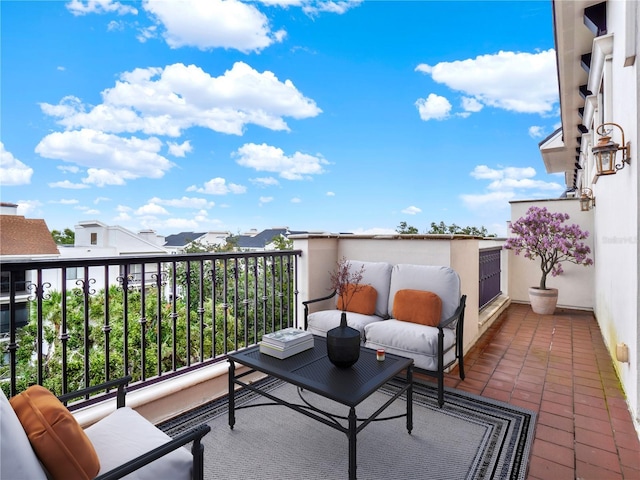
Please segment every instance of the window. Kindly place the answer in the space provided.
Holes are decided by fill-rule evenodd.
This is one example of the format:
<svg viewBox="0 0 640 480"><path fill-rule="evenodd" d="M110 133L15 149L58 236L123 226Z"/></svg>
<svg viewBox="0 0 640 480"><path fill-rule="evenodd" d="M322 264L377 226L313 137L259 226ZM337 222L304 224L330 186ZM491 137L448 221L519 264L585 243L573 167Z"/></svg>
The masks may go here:
<svg viewBox="0 0 640 480"><path fill-rule="evenodd" d="M26 292L26 275L25 271L11 272L6 271L1 273L0 286L0 292L3 294L9 294L10 290L10 276L13 275L15 285L16 293L22 293Z"/></svg>
<svg viewBox="0 0 640 480"><path fill-rule="evenodd" d="M27 303L19 303L15 304L16 328L20 328L26 326L28 323L28 314ZM4 304L0 306L0 334L8 334L10 325L10 313L8 304Z"/></svg>
<svg viewBox="0 0 640 480"><path fill-rule="evenodd" d="M97 232L96 234L95 232L90 234L90 244L93 245L97 245Z"/></svg>
<svg viewBox="0 0 640 480"><path fill-rule="evenodd" d="M66 270L66 276L67 280L71 280L82 279L83 277L83 272L82 267L68 267Z"/></svg>

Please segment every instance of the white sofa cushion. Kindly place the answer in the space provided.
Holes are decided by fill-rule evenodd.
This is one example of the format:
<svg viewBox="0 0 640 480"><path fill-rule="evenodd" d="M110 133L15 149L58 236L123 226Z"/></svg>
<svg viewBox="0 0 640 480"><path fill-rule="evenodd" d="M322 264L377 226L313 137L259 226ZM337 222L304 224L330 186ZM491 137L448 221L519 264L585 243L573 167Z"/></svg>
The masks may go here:
<svg viewBox="0 0 640 480"><path fill-rule="evenodd" d="M391 319L370 324L365 327L366 347L375 349L382 348L387 352L407 357L413 358L415 367L435 372L438 368L438 329L434 327ZM455 332L450 329L444 328L444 351L455 344ZM455 360L455 348L451 348L444 356L444 365Z"/></svg>
<svg viewBox="0 0 640 480"><path fill-rule="evenodd" d="M3 391L0 391L0 479L23 480L48 480L43 468L31 446L30 442L18 418Z"/></svg>
<svg viewBox="0 0 640 480"><path fill-rule="evenodd" d="M364 269L362 276L361 284L373 286L377 292L377 296L375 312L375 316L385 318L389 316L391 311L387 309L389 301L389 291L391 276L392 265L385 262L365 262L354 260L349 260L350 267L349 272L359 271L364 265ZM338 297L336 295L336 307Z"/></svg>
<svg viewBox="0 0 640 480"><path fill-rule="evenodd" d="M169 436L160 430L134 410L128 407L121 407L95 424L84 430L91 441L100 459L101 468L99 474L103 474L110 470L171 440ZM181 447L125 477L129 480L157 480L161 479L184 480L191 480L191 474L193 458L189 450Z"/></svg>
<svg viewBox="0 0 640 480"><path fill-rule="evenodd" d="M307 330L316 335L326 337L327 331L340 325L342 311L333 309L315 312L311 314L307 317L308 323ZM351 312L346 312L348 326L359 330L362 344L364 341L364 334L365 326L373 322L378 322L384 320L380 317L375 315L367 315Z"/></svg>
<svg viewBox="0 0 640 480"><path fill-rule="evenodd" d="M413 265L406 264L398 264L393 267L391 275L388 302L388 311L391 315L393 311L393 303L395 295L399 290L406 289L424 290L433 292L441 298L442 302L442 308L441 321L448 319L454 314L460 302L461 293L460 280L458 274L451 267L441 266Z"/></svg>

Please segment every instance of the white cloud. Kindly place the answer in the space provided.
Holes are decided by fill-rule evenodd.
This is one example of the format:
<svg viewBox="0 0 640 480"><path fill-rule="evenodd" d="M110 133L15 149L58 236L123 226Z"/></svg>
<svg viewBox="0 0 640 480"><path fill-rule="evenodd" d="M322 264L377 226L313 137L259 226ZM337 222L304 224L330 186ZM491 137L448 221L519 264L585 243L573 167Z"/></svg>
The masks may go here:
<svg viewBox="0 0 640 480"><path fill-rule="evenodd" d="M48 183L48 186L52 188L78 189L83 189L90 188L88 185L84 184L80 184L71 182L68 180L63 180L65 181L61 181Z"/></svg>
<svg viewBox="0 0 640 480"><path fill-rule="evenodd" d="M261 206L267 203L269 203L273 201L274 199L274 197L268 197L263 196L259 197L259 205Z"/></svg>
<svg viewBox="0 0 640 480"><path fill-rule="evenodd" d="M302 200L298 197L294 197L292 198L291 198L290 202L296 204L302 203Z"/></svg>
<svg viewBox="0 0 640 480"><path fill-rule="evenodd" d="M118 213L118 214L115 218L114 216L114 221L119 222L125 222L130 221L132 217L131 217L130 213L134 210L130 207L125 205L119 205L115 208Z"/></svg>
<svg viewBox="0 0 640 480"><path fill-rule="evenodd" d="M135 210L134 215L144 216L168 215L170 214L166 209L161 206L154 203L147 203L147 204Z"/></svg>
<svg viewBox="0 0 640 480"><path fill-rule="evenodd" d="M497 180L505 178L513 179L532 178L536 176L536 170L532 167L507 167L499 170L497 169L493 169L485 165L477 165L471 173L471 176L477 179L486 179Z"/></svg>
<svg viewBox="0 0 640 480"><path fill-rule="evenodd" d="M79 98L71 96L65 97L56 105L44 103L40 104L42 111L47 115L59 118L58 123L68 130L87 128L111 133L140 132L150 135L180 136L183 130L194 127L200 127L222 133L242 135L245 125L254 124L275 131L290 131L284 117L299 119L314 117L322 112L312 100L303 96L290 80L281 81L270 71L258 72L245 63L237 62L221 76L214 77L197 66L179 63L160 68L139 68L122 74L114 87L102 91L103 103L93 107L84 105Z"/></svg>
<svg viewBox="0 0 640 480"><path fill-rule="evenodd" d="M426 121L431 119L440 120L446 119L449 115L452 107L449 101L444 97L432 93L425 99L418 99L415 103L418 109L421 119Z"/></svg>
<svg viewBox="0 0 640 480"><path fill-rule="evenodd" d="M196 192L214 195L226 195L230 193L241 194L246 192L246 187L232 183L227 184L226 180L220 177L216 177L204 183L203 187L198 187L194 185L187 188L187 191L196 191Z"/></svg>
<svg viewBox="0 0 640 480"><path fill-rule="evenodd" d="M79 203L79 200L75 199L61 199L57 201L51 201L50 203L56 204L67 205L74 205Z"/></svg>
<svg viewBox="0 0 640 480"><path fill-rule="evenodd" d="M184 0L180 2L161 0L145 0L142 7L164 27L163 38L172 49L188 46L204 50L216 48L235 49L245 53L260 51L276 42L282 41L285 35L283 31L271 32L268 18L253 5L235 0Z"/></svg>
<svg viewBox="0 0 640 480"><path fill-rule="evenodd" d="M486 180L490 183L486 186L487 192L480 194L464 194L459 196L468 209L479 211L489 211L499 209L505 209L509 207L508 202L519 196L525 196L529 198L545 198L554 193L560 194L564 189L560 183L535 180L536 170L531 167L506 167L498 169L491 168L486 165L477 165L469 175L478 180Z"/></svg>
<svg viewBox="0 0 640 480"><path fill-rule="evenodd" d="M432 66L424 64L419 65L415 70L431 76L433 80L476 100L480 104L515 112L526 113L551 114L558 101L558 91L555 50L551 49L536 53L500 51L496 54L481 55L473 59L449 62L442 62Z"/></svg>
<svg viewBox="0 0 640 480"><path fill-rule="evenodd" d="M14 157L10 152L5 149L3 142L0 142L0 185L5 186L10 186L30 184L33 171L33 169Z"/></svg>
<svg viewBox="0 0 640 480"><path fill-rule="evenodd" d="M422 212L423 211L419 208L414 206L409 206L401 211L402 213L410 215L415 215Z"/></svg>
<svg viewBox="0 0 640 480"><path fill-rule="evenodd" d="M143 177L148 178L161 178L174 164L158 153L162 147L162 142L156 138L141 139L136 137L125 138L90 129L84 129L62 132L55 132L44 137L37 145L35 151L43 157L61 160L88 168L87 175L83 182L100 186L109 185L123 185L126 180Z"/></svg>
<svg viewBox="0 0 640 480"><path fill-rule="evenodd" d="M56 168L60 170L65 173L77 173L81 170L76 166L70 165L58 165Z"/></svg>
<svg viewBox="0 0 640 480"><path fill-rule="evenodd" d="M512 191L505 191L503 192L492 192L484 194L464 194L460 196L466 207L472 210L482 211L485 210L506 210L510 207L508 202L515 198L515 193Z"/></svg>
<svg viewBox="0 0 640 480"><path fill-rule="evenodd" d="M326 196L330 196L332 197L336 195L334 192L330 191L329 190L326 194Z"/></svg>
<svg viewBox="0 0 640 480"><path fill-rule="evenodd" d="M260 178L256 178L250 179L251 182L261 187L278 186L279 182L276 178L272 177L262 177Z"/></svg>
<svg viewBox="0 0 640 480"><path fill-rule="evenodd" d="M360 5L365 0L322 0L318 1L306 1L303 7L303 11L309 15L313 16L323 12L342 14L346 13L347 11ZM288 0L274 0L277 2L285 2Z"/></svg>
<svg viewBox="0 0 640 480"><path fill-rule="evenodd" d="M156 197L150 198L149 203L168 206L178 208L195 209L204 210L202 209L212 208L215 206L215 202L209 201L203 198L189 197L182 196L184 197L177 199L163 199Z"/></svg>
<svg viewBox="0 0 640 480"><path fill-rule="evenodd" d="M90 208L86 206L82 205L78 205L73 208L83 213L85 215L89 215L96 216L101 214L100 210Z"/></svg>
<svg viewBox="0 0 640 480"><path fill-rule="evenodd" d="M17 210L17 214L26 217L34 217L38 211L39 213L42 204L39 200L19 200L15 203L18 205Z"/></svg>
<svg viewBox="0 0 640 480"><path fill-rule="evenodd" d="M544 127L538 126L531 126L528 131L529 132L529 136L535 139L538 138L542 138L545 136L544 131Z"/></svg>
<svg viewBox="0 0 640 480"><path fill-rule="evenodd" d="M176 157L185 157L185 155L193 150L191 145L189 141L186 141L181 144L178 144L174 142L167 142L168 149L170 154Z"/></svg>
<svg viewBox="0 0 640 480"><path fill-rule="evenodd" d="M316 175L325 173L323 166L329 163L320 155L314 156L298 152L296 152L291 156L286 156L280 148L270 146L264 143L260 145L249 143L239 148L235 154L237 163L242 166L252 168L258 171L265 171L278 173L280 177L289 180L299 180L310 179L310 175Z"/></svg>
<svg viewBox="0 0 640 480"><path fill-rule="evenodd" d="M133 14L137 15L137 9L128 5L125 5L119 2L111 0L71 0L66 4L66 8L75 16L81 16L91 14L115 13L119 15Z"/></svg>
<svg viewBox="0 0 640 480"><path fill-rule="evenodd" d="M467 112L471 112L476 113L483 109L483 104L478 101L477 99L469 97L463 97L461 103L463 109Z"/></svg>

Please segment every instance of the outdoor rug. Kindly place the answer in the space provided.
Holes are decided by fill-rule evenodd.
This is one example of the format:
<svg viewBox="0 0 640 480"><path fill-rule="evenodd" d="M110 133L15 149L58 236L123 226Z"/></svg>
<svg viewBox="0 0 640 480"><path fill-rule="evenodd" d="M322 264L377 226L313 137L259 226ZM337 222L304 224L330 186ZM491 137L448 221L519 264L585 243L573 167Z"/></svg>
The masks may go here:
<svg viewBox="0 0 640 480"><path fill-rule="evenodd" d="M535 427L536 415L532 411L450 388L446 389L444 407L438 408L435 384L414 382L413 431L408 435L405 417L369 423L357 436L357 478L364 480L414 479L427 480L498 479L525 479ZM232 431L228 425L226 396L158 426L172 437L195 425L207 422L213 430L203 438L205 450L205 479L239 480L254 479L348 479L348 440L345 434L283 406L267 405L236 410L236 423ZM357 417L364 417L377 409L403 380L393 380L356 408ZM292 403L302 404L296 387L268 377L262 381L269 392ZM346 416L348 408L304 390L301 394L310 404L336 414ZM236 407L268 402L267 398L245 391L236 395ZM406 413L404 397L392 403L380 416L385 417Z"/></svg>

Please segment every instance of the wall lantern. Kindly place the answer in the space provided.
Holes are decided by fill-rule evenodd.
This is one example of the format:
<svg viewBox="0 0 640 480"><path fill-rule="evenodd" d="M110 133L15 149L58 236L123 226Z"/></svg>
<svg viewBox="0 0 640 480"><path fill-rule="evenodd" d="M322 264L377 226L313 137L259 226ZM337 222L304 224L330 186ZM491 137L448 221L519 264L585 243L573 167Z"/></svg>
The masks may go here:
<svg viewBox="0 0 640 480"><path fill-rule="evenodd" d="M601 136L597 145L592 148L593 153L598 175L611 175L624 168L625 164L630 164L630 143L625 143L624 131L618 124L612 123L604 123L596 129L596 133ZM611 136L612 128L605 128L608 126L616 127L620 130L622 137L622 146L612 141ZM618 150L622 150L622 164L616 164L616 155Z"/></svg>
<svg viewBox="0 0 640 480"><path fill-rule="evenodd" d="M594 207L595 207L595 198L591 189L589 188L583 188L581 192L580 201L581 211L588 211Z"/></svg>

